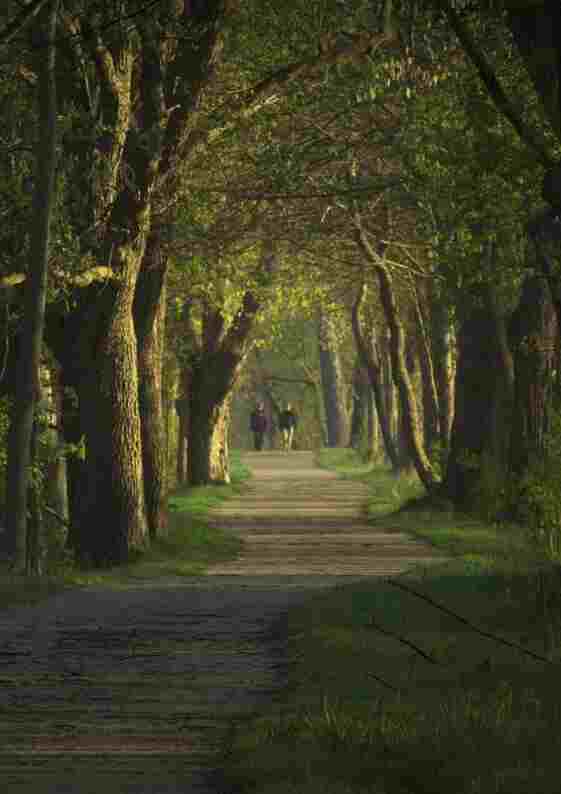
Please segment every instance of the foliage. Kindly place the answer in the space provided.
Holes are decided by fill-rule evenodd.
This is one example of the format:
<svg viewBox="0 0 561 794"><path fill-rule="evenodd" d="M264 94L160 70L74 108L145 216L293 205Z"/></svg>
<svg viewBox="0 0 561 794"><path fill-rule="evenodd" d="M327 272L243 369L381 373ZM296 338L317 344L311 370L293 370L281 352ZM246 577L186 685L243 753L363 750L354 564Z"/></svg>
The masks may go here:
<svg viewBox="0 0 561 794"><path fill-rule="evenodd" d="M526 525L532 545L550 559L560 559L561 555L561 413L553 412L546 453L544 457L531 462L521 479L513 483L510 495L511 505L518 519Z"/></svg>

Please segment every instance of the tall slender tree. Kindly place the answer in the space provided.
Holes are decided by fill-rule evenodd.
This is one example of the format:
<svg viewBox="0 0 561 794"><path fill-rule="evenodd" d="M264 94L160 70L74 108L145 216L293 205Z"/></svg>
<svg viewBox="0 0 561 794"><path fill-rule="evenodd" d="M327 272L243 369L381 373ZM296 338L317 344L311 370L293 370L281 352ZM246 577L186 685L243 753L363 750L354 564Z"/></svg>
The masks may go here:
<svg viewBox="0 0 561 794"><path fill-rule="evenodd" d="M42 347L47 289L50 234L55 192L57 130L57 100L55 78L56 51L55 40L58 0L50 0L38 14L33 34L37 74L38 110L38 127L35 154L35 184L33 198L33 224L31 237L30 264L25 284L24 307L24 320L19 363L10 425L7 488L10 498L7 504L7 527L10 537L16 569L26 569L28 573L37 572L39 563L37 555L32 559L28 554L27 521L29 484L33 429L37 394L39 390L38 377Z"/></svg>

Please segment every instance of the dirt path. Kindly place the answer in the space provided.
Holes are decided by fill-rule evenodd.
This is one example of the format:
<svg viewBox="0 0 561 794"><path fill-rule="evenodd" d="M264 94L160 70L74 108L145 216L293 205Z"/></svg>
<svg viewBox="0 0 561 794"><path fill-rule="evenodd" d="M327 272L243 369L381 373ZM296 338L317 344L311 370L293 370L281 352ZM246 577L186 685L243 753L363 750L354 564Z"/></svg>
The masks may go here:
<svg viewBox="0 0 561 794"><path fill-rule="evenodd" d="M0 780L8 793L35 792L42 794L184 794L192 792L228 794L212 774L212 756L221 745L232 717L246 715L277 694L284 677L282 615L314 590L361 577L397 573L413 562L435 559L430 550L405 536L371 530L360 515L365 488L313 467L311 453L263 453L246 456L255 474L246 493L215 511L213 521L234 528L247 542L241 558L212 568L207 577L150 582L117 590L95 588L59 595L33 608L16 608L0 612Z"/></svg>

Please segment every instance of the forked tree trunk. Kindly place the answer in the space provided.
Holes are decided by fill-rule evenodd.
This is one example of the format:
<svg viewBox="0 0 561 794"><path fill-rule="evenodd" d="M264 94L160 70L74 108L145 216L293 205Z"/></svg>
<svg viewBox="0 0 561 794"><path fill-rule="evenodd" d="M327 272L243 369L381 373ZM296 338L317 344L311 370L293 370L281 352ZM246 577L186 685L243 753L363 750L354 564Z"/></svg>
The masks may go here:
<svg viewBox="0 0 561 794"><path fill-rule="evenodd" d="M420 480L428 491L433 491L438 483L423 445L417 408L405 357L405 337L394 293L391 276L380 255L375 253L358 220L357 227L357 242L361 251L374 266L379 282L382 307L390 332L391 351L393 375L399 398L412 461Z"/></svg>
<svg viewBox="0 0 561 794"><path fill-rule="evenodd" d="M375 341L372 332L369 341L365 338L360 319L360 309L366 293L366 287L363 283L353 304L351 316L352 326L356 348L363 364L367 371L376 406L376 410L383 439L386 454L395 473L399 472L399 456L393 438L390 419L387 409L387 403L383 385L382 369L380 362L380 357L377 353Z"/></svg>

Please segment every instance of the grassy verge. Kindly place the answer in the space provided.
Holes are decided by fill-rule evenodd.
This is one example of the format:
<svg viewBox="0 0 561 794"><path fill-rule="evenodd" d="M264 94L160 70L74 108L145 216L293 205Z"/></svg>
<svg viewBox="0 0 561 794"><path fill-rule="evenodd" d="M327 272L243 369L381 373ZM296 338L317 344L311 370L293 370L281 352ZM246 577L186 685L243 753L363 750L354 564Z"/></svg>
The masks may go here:
<svg viewBox="0 0 561 794"><path fill-rule="evenodd" d="M561 747L561 698L557 684L561 654L561 580L559 564L539 558L528 545L521 529L493 527L446 511L420 509L423 503L403 505L419 492L414 481L398 482L380 468L356 465L347 453L343 459L322 452L321 464L367 480L371 487L370 510L374 528L411 532L447 552L450 559L436 566L419 567L396 580L466 618L473 626L520 646L512 648L479 633L443 611L388 582L373 579L320 594L289 614L289 682L282 702L235 734L227 767L228 777L240 792L259 794L410 794L524 794L529 791L550 794L559 791L558 758Z"/></svg>
<svg viewBox="0 0 561 794"><path fill-rule="evenodd" d="M220 503L243 490L245 482L251 474L241 461L239 454L235 450L232 454L231 469L232 484L227 486L207 486L178 490L169 497L168 531L165 536L154 542L146 553L133 563L103 571L81 570L72 565L62 566L57 572L37 580L10 574L6 566L0 569L0 607L18 604L32 604L52 594L71 587L99 584L112 587L125 586L131 582L166 577L178 577L204 574L208 566L215 561L234 558L241 549L241 541L230 532L210 524L208 518L209 511Z"/></svg>

